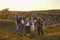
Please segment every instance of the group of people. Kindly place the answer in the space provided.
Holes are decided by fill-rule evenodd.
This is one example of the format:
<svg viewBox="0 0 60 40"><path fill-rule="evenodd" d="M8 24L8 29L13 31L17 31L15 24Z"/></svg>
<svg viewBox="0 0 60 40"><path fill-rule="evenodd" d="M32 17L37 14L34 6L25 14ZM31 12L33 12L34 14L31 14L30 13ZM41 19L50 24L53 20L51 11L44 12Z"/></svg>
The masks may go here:
<svg viewBox="0 0 60 40"><path fill-rule="evenodd" d="M39 36L41 32L42 36L43 34L43 28L42 30L43 23L42 18L38 16L34 16L26 17L18 15L16 15L16 27L17 33L23 33L29 34L30 33L34 34L36 32L36 28ZM22 31L23 32L21 32L21 31Z"/></svg>

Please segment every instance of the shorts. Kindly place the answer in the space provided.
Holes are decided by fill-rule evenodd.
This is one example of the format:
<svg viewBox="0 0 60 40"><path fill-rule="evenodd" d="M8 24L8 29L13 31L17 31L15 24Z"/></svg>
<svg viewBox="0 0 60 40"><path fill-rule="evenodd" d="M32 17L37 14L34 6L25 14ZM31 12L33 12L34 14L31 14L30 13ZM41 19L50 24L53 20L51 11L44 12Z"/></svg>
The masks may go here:
<svg viewBox="0 0 60 40"><path fill-rule="evenodd" d="M31 30L34 31L36 29L33 27L31 27Z"/></svg>

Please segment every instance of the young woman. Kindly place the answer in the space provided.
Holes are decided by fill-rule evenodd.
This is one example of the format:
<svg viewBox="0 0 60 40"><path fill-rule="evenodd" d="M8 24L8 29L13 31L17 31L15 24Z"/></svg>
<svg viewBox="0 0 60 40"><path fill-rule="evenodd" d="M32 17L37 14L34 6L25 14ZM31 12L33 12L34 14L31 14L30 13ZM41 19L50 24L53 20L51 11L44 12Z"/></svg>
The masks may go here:
<svg viewBox="0 0 60 40"><path fill-rule="evenodd" d="M26 33L30 33L30 23L29 18L27 18L26 17L25 24Z"/></svg>
<svg viewBox="0 0 60 40"><path fill-rule="evenodd" d="M30 20L31 32L32 37L34 37L35 31L35 24L33 16L32 18L31 16Z"/></svg>
<svg viewBox="0 0 60 40"><path fill-rule="evenodd" d="M43 27L42 19L39 17L37 17L37 23L38 35L40 35L40 32L43 36L43 32L42 25Z"/></svg>

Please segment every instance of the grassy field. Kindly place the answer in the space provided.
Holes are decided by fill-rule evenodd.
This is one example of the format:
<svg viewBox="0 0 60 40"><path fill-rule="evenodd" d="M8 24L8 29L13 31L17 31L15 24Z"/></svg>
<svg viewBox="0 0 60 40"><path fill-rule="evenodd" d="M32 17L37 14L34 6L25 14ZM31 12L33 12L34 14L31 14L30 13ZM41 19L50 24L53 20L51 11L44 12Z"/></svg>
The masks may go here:
<svg viewBox="0 0 60 40"><path fill-rule="evenodd" d="M14 21L0 21L0 40L60 40L60 24L53 25L50 27L43 26L44 35L38 36L37 34L37 30L35 33L35 37L33 38L32 39L29 35L28 37L23 35L22 36L20 35L16 35L16 26Z"/></svg>

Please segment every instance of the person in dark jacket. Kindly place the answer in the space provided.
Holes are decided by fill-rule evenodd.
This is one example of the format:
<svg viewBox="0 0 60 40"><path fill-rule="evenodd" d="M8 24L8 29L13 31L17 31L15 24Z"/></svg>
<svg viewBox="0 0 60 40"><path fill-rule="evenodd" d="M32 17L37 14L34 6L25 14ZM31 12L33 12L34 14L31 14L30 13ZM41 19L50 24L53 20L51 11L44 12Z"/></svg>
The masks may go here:
<svg viewBox="0 0 60 40"><path fill-rule="evenodd" d="M40 32L43 36L43 28L42 30L43 23L42 19L39 17L37 17L37 23L38 35L40 35Z"/></svg>
<svg viewBox="0 0 60 40"><path fill-rule="evenodd" d="M20 32L20 28L21 18L19 15L16 15L16 29L18 34Z"/></svg>

